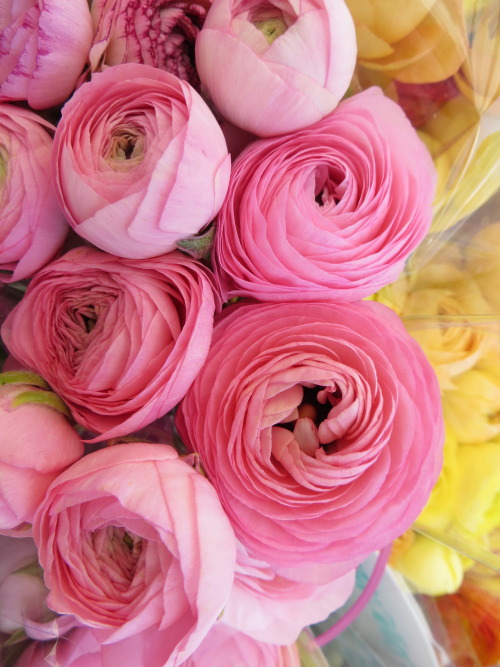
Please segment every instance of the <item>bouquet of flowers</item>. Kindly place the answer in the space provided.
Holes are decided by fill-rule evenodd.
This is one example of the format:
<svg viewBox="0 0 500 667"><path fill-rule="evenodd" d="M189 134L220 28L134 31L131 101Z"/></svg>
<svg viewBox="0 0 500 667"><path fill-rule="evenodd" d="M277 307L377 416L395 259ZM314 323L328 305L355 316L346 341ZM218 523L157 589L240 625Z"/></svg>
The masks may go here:
<svg viewBox="0 0 500 667"><path fill-rule="evenodd" d="M479 487L485 467L498 468L499 350L494 334L499 229L475 224L498 188L500 74L494 58L500 42L499 10L492 1L414 0L403 16L395 0L212 0L71 0L9 0L0 13L0 226L1 334L5 359L0 388L0 665L71 667L297 666L309 659L300 631L342 607L352 592L356 567L375 550L384 554L401 534L406 547L393 555L393 564L405 571L411 526L425 534L457 524L482 542L500 526L498 472L478 510L475 491L441 492L458 447ZM473 282L467 272L479 255L471 250L484 241L488 250ZM469 422L471 394L488 403ZM447 517L425 522L435 504ZM482 334L476 315L486 318L491 335ZM456 518L459 492L467 499Z"/></svg>

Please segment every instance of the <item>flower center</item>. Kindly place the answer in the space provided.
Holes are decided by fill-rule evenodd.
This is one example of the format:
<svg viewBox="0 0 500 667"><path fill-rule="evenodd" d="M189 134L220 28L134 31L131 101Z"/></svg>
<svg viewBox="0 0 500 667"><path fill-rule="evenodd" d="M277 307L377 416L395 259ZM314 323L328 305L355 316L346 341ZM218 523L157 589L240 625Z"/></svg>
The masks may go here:
<svg viewBox="0 0 500 667"><path fill-rule="evenodd" d="M112 133L108 148L105 152L105 158L108 164L115 169L120 170L132 168L144 160L145 153L145 144L144 137L137 127L130 125L125 125L114 129Z"/></svg>
<svg viewBox="0 0 500 667"><path fill-rule="evenodd" d="M118 591L123 592L127 590L134 577L143 547L143 542L142 538L126 530L122 527L108 526L92 533L91 538L92 544L99 563L100 571L111 581Z"/></svg>
<svg viewBox="0 0 500 667"><path fill-rule="evenodd" d="M268 43L271 44L280 36L286 32L287 26L282 17L277 17L264 20L253 20L253 25L262 32Z"/></svg>
<svg viewBox="0 0 500 667"><path fill-rule="evenodd" d="M280 423L278 428L284 428L293 433L294 439L301 451L313 457L317 449L322 447L328 455L342 449L342 438L352 426L358 415L358 401L353 387L345 382L332 382L328 387L308 386L303 386L303 398L296 410L292 411L289 421Z"/></svg>
<svg viewBox="0 0 500 667"><path fill-rule="evenodd" d="M315 175L314 198L317 204L321 207L335 206L341 199L345 192L346 187L345 176L345 171L341 168L333 165L329 167L325 166L321 166L316 169Z"/></svg>

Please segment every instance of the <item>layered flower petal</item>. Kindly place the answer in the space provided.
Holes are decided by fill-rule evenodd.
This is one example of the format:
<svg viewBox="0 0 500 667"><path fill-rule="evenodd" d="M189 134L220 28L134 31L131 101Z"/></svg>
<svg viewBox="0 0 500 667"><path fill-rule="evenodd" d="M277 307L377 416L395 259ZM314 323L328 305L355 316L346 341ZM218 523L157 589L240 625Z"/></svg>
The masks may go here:
<svg viewBox="0 0 500 667"><path fill-rule="evenodd" d="M37 371L66 402L77 422L102 435L100 439L117 437L138 430L166 413L179 402L204 362L211 340L215 300L210 274L201 264L177 252L149 261L124 260L88 247L81 247L71 251L36 275L21 303L11 312L2 329L2 337L12 354L27 367Z"/></svg>
<svg viewBox="0 0 500 667"><path fill-rule="evenodd" d="M2 5L2 20L0 36L0 100L26 100L33 109L44 109L64 102L73 90L86 62L92 39L92 24L87 0L72 0L71 4L63 0L9 0Z"/></svg>
<svg viewBox="0 0 500 667"><path fill-rule="evenodd" d="M443 429L438 382L423 353L395 315L381 305L368 303L352 304L261 304L233 306L216 326L213 343L206 362L177 411L177 425L186 444L200 455L202 464L217 491L240 541L257 557L269 563L277 574L296 581L324 583L351 569L368 554L403 533L421 512L441 469ZM321 439L314 452L295 437L296 411L306 409L319 429L326 423L331 440Z"/></svg>
<svg viewBox="0 0 500 667"><path fill-rule="evenodd" d="M226 192L229 176L230 160L222 131L206 104L191 86L173 75L150 66L130 63L114 67L93 76L92 81L82 86L65 106L54 140L53 165L57 194L66 217L77 233L100 248L116 255L131 258L155 257L175 249L177 241L195 234L216 216Z"/></svg>
<svg viewBox="0 0 500 667"><path fill-rule="evenodd" d="M256 0L214 0L196 43L196 62L200 79L223 116L240 128L261 136L271 136L300 129L317 121L334 109L346 91L351 79L356 59L356 46L353 22L343 0L317 1L313 0L260 2Z"/></svg>
<svg viewBox="0 0 500 667"><path fill-rule="evenodd" d="M83 623L97 633L97 651L103 643L103 664L111 664L110 657L118 661L113 664L146 664L156 667L179 665L194 652L217 619L229 595L234 575L235 541L233 532L210 483L187 463L170 446L136 443L128 445L117 445L88 455L58 478L49 491L35 518L34 535L50 592L49 605L60 613L72 613ZM93 650L91 644L82 642L82 646L73 645L81 654ZM106 645L110 645L109 656L105 661Z"/></svg>
<svg viewBox="0 0 500 667"><path fill-rule="evenodd" d="M34 113L12 105L0 104L0 281L11 282L30 277L52 259L62 245L69 229L56 198L50 171L52 140L50 133L55 128Z"/></svg>

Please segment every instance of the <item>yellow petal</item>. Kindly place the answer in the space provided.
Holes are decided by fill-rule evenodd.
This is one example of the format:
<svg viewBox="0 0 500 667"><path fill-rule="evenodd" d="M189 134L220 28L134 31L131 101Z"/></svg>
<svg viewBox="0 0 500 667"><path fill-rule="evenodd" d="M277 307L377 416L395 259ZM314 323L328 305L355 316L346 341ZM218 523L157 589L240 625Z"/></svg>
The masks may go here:
<svg viewBox="0 0 500 667"><path fill-rule="evenodd" d="M417 534L411 548L404 552L395 562L395 567L408 581L415 592L431 595L439 595L450 594L458 590L463 580L464 570L464 559L455 551L429 538Z"/></svg>
<svg viewBox="0 0 500 667"><path fill-rule="evenodd" d="M457 524L472 534L480 537L487 534L500 527L500 441L491 441L473 445L459 445L457 452L457 462L460 480L458 490L460 501L456 506L455 515Z"/></svg>

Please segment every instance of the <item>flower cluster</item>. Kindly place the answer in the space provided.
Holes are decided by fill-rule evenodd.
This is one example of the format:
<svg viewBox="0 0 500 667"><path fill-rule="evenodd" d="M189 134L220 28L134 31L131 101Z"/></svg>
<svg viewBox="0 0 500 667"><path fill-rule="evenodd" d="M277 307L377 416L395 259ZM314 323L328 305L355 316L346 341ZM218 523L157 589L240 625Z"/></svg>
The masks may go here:
<svg viewBox="0 0 500 667"><path fill-rule="evenodd" d="M471 86L467 43L454 1L436 0L440 11L419 0L398 26L389 1L365 14L357 0L166 0L80 0L69 10L58 0L9 1L0 30L0 258L4 288L24 292L15 307L6 299L0 333L8 357L0 378L0 540L0 660L9 665L147 665L151 667L231 665L299 667L299 633L341 607L353 590L355 569L371 552L384 548L456 492L469 498L453 520L481 535L498 527L490 509L497 477L476 496L453 478L458 451L469 471L477 464L472 448L483 447L492 469L498 469L499 420L492 417L491 398L478 402L474 423L464 422L464 404L480 394L500 400L500 375L491 339L476 330L407 332L401 318L495 312L497 295L487 293L494 261L479 273L446 247L424 273L411 272L391 287L431 229L436 190L439 198L450 167L438 160L431 125L445 106ZM436 487L443 460L443 408L448 427L444 476ZM23 602L6 609L14 585L23 591ZM430 105L414 110L414 85ZM458 26L454 32L443 27L443 15ZM415 35L428 35L420 51Z"/></svg>

